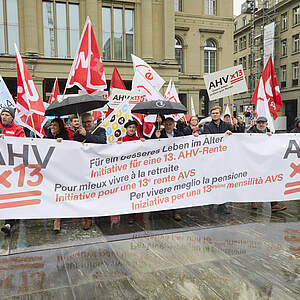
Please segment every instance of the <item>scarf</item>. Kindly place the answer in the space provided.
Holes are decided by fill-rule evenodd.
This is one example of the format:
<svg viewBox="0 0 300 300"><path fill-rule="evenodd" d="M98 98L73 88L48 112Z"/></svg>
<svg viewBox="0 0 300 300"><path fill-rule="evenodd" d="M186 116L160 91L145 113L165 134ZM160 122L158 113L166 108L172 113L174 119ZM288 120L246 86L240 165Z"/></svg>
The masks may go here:
<svg viewBox="0 0 300 300"><path fill-rule="evenodd" d="M194 133L199 130L199 125L190 125L191 128L193 133Z"/></svg>

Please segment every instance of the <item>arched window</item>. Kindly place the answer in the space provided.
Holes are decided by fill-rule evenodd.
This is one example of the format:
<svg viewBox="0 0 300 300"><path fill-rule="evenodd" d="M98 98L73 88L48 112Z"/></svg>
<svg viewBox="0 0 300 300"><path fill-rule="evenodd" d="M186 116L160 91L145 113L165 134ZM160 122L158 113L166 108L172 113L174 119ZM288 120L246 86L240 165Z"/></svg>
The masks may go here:
<svg viewBox="0 0 300 300"><path fill-rule="evenodd" d="M215 42L211 40L206 40L204 46L204 73L212 73L216 71L216 58L217 50Z"/></svg>
<svg viewBox="0 0 300 300"><path fill-rule="evenodd" d="M179 66L179 72L183 72L183 48L181 40L179 38L175 37L175 58Z"/></svg>

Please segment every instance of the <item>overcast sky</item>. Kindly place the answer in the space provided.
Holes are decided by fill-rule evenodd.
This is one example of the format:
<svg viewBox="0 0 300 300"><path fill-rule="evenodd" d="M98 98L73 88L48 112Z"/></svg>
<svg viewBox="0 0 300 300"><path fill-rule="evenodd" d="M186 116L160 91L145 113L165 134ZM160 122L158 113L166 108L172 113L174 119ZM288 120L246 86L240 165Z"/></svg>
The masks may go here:
<svg viewBox="0 0 300 300"><path fill-rule="evenodd" d="M234 0L234 15L238 15L240 14L241 4L246 0Z"/></svg>

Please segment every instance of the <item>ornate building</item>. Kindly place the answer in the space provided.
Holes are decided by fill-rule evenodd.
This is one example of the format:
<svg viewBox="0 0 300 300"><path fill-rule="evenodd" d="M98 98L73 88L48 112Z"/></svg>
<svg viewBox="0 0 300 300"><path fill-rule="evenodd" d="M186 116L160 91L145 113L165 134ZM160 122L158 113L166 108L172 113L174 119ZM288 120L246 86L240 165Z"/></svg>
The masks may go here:
<svg viewBox="0 0 300 300"><path fill-rule="evenodd" d="M18 45L21 54L43 98L47 100L52 88L55 78L58 77L61 93L64 87L87 15L91 18L100 51L102 52L106 77L109 83L114 66L116 65L126 85L130 90L133 71L130 54L133 53L150 63L167 82L171 77L174 81L181 99L184 104L190 105L189 97L193 96L197 113L202 114L207 112L209 105L202 74L232 66L233 40L233 0L120 0L116 1L96 0L54 0L50 1L34 0L0 0L0 74L4 79L12 93L16 95L16 68L14 48L14 42ZM74 91L68 89L67 93Z"/></svg>

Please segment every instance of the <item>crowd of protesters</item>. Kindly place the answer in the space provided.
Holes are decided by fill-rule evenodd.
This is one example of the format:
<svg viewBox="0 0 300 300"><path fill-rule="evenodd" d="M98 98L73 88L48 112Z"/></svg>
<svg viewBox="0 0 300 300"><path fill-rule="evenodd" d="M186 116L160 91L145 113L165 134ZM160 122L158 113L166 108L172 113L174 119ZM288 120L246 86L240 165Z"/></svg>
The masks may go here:
<svg viewBox="0 0 300 300"><path fill-rule="evenodd" d="M158 115L155 124L155 130L150 138L154 139L169 138L192 135L196 137L202 134L225 134L230 135L233 133L259 133L268 136L272 135L265 117L258 117L254 125L247 130L243 116L237 116L237 118L233 118L229 115L222 116L222 110L220 106L215 106L210 110L211 120L203 125L197 116L191 116L189 120L181 119L176 122L172 117L166 117ZM45 138L54 139L58 142L65 140L72 140L84 143L106 144L106 133L104 128L95 126L102 120L93 120L91 113L84 113L80 118L76 115L71 115L67 122L59 118L55 118L49 121L45 126ZM0 123L0 136L13 136L18 137L33 136L28 132L14 122L15 113L13 108L5 108L1 110ZM118 144L138 140L144 141L146 137L138 136L137 129L138 123L130 119L125 125L126 131L126 135L118 139ZM1 229L6 235L10 235L11 229L19 220L5 220L4 224ZM287 208L281 205L277 202L271 202L271 206L272 212L282 211ZM228 204L217 205L217 211L220 213L231 213ZM84 230L90 229L92 222L92 218L82 218L82 226ZM61 219L54 219L53 229L56 233L60 232L61 226ZM295 133L300 133L300 117L295 118L295 128L290 132ZM171 210L173 217L177 222L181 220L180 210ZM133 223L135 219L135 214L130 214L128 218L128 223ZM257 209L257 204L253 201L251 204L252 209ZM210 209L214 209L214 205L210 205Z"/></svg>

